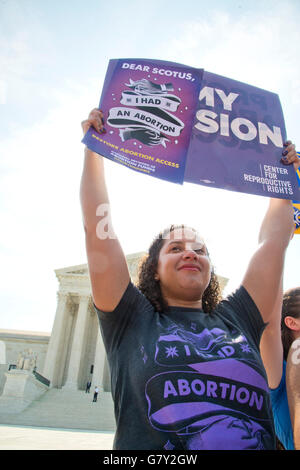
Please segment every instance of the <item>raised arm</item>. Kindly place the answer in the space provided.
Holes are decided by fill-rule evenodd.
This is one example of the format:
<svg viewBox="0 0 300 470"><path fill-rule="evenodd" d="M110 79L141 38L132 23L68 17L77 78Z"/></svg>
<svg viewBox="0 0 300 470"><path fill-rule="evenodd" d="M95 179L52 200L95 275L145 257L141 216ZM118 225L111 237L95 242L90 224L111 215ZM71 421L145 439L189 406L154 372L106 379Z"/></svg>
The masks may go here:
<svg viewBox="0 0 300 470"><path fill-rule="evenodd" d="M273 311L268 324L262 335L260 343L260 351L261 355L267 375L269 388L273 389L277 388L281 380L283 369L283 348L281 336L281 321L282 301L283 295L282 280L281 278L280 286Z"/></svg>
<svg viewBox="0 0 300 470"><path fill-rule="evenodd" d="M294 232L293 209L292 202L288 200L278 199L270 199L269 206L261 226L259 237L259 245L250 262L242 283L255 302L265 322L269 321L275 308L276 299L280 288L286 249ZM298 160L294 144L289 144L286 149L288 153L286 157L290 164Z"/></svg>
<svg viewBox="0 0 300 470"><path fill-rule="evenodd" d="M288 355L286 377L287 389L288 401L293 431L294 441L294 445L296 450L300 450L300 340L298 337L292 344Z"/></svg>
<svg viewBox="0 0 300 470"><path fill-rule="evenodd" d="M96 306L100 309L106 311L112 311L118 304L129 282L130 278L125 256L118 240L114 232L111 221L111 214L107 190L104 173L104 166L103 157L93 152L86 147L85 150L85 156L80 191L80 196L86 240L86 247L89 271L91 282L93 299ZM101 111L94 109L90 114L88 120L82 122L82 126L84 135L92 125L98 131L103 130L102 116Z"/></svg>

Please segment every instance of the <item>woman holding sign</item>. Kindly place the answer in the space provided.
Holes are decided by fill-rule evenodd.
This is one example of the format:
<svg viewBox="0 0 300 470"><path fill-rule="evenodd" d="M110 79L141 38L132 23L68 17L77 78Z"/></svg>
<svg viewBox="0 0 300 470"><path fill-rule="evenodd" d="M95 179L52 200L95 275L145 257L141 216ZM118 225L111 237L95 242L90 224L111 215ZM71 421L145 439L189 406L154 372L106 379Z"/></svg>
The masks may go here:
<svg viewBox="0 0 300 470"><path fill-rule="evenodd" d="M285 252L294 229L291 201L277 199L271 200L259 234L259 247L252 257L239 290L221 302L217 281L213 271L207 247L198 233L192 228L172 227L159 234L149 249L149 253L141 268L138 288L131 283L125 256L117 238L111 228L107 237L101 231L101 217L108 214L109 200L105 183L103 158L86 148L81 187L81 200L86 238L86 244L93 299L98 316L109 363L117 427L113 449L166 449L275 449L275 436L267 381L259 350L260 335L273 310L282 275ZM84 133L92 126L99 132L103 130L102 112L94 109L82 124ZM288 159L293 159L296 153L293 144L287 144Z"/></svg>

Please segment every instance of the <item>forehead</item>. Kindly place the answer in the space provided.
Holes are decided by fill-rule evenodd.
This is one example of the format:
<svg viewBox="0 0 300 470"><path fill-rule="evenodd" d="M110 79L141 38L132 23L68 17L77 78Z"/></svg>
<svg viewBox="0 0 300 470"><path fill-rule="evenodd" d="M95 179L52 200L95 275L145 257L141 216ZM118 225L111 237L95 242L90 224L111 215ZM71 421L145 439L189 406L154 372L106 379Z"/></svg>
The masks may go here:
<svg viewBox="0 0 300 470"><path fill-rule="evenodd" d="M203 238L199 233L192 229L188 228L177 228L173 230L173 231L165 233L164 237L164 244L165 246L171 243L178 242L180 243L191 242L203 245L205 245L204 239Z"/></svg>

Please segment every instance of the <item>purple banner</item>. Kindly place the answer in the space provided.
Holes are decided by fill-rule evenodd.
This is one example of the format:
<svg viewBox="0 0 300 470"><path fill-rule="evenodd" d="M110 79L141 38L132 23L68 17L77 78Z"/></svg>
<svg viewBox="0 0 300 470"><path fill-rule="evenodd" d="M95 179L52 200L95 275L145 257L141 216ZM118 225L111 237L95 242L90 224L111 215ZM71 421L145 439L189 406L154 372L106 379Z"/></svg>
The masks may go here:
<svg viewBox="0 0 300 470"><path fill-rule="evenodd" d="M104 115L106 133L99 133L91 127L82 142L95 152L136 171L179 184L186 182L251 194L295 200L300 201L300 190L293 165L287 166L280 162L286 132L279 96L271 92L199 69L191 68L177 63L142 59L114 59L109 62L99 106Z"/></svg>
<svg viewBox="0 0 300 470"><path fill-rule="evenodd" d="M135 170L159 178L181 184L183 183L187 151L196 109L203 71L170 62L152 61L141 59L119 59L110 60L100 101L99 107L104 113L106 134L101 134L91 128L82 141L92 150L116 162Z"/></svg>
<svg viewBox="0 0 300 470"><path fill-rule="evenodd" d="M219 188L240 192L264 196L299 200L300 192L295 171L293 165L287 166L280 162L283 146L286 136L284 120L279 98L276 94L233 80L204 71L186 165L184 181Z"/></svg>

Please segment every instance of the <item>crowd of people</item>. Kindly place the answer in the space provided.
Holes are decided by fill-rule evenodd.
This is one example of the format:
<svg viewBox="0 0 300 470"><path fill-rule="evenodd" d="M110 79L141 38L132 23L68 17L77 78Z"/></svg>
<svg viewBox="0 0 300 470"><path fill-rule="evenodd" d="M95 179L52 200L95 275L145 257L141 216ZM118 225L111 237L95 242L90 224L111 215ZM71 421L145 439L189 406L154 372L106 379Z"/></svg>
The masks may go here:
<svg viewBox="0 0 300 470"><path fill-rule="evenodd" d="M176 450L189 449L273 449L277 448L300 449L300 364L300 288L296 287L283 294L284 264L285 254L294 232L293 209L291 201L283 199L271 199L260 229L258 246L251 259L240 285L234 293L223 299L207 245L197 230L193 227L169 226L155 237L140 267L138 283L134 285L131 281L125 257L116 234L100 238L97 229L99 218L97 208L103 204L109 208L109 199L105 181L103 158L86 147L80 194L86 240L86 247L93 298L109 363L117 429L113 449L123 450L154 449ZM84 134L92 126L99 132L103 131L103 113L95 108L82 124ZM283 163L299 167L299 161L293 144L289 141L284 144Z"/></svg>

